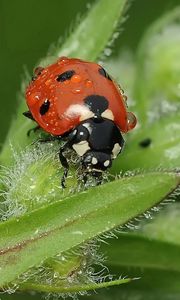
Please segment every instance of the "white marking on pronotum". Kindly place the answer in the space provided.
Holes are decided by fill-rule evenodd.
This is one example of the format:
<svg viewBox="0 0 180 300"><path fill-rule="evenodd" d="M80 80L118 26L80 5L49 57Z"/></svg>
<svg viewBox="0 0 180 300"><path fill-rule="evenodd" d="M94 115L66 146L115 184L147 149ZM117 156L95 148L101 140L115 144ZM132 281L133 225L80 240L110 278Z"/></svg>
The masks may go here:
<svg viewBox="0 0 180 300"><path fill-rule="evenodd" d="M114 120L114 116L111 110L110 109L106 109L101 115L103 117L110 120Z"/></svg>
<svg viewBox="0 0 180 300"><path fill-rule="evenodd" d="M79 156L83 156L90 148L88 142L86 141L82 141L76 144L73 144L72 148L73 146L73 148Z"/></svg>
<svg viewBox="0 0 180 300"><path fill-rule="evenodd" d="M87 109L82 112L84 113L81 113L80 121L83 121L88 119L94 117L94 113L87 108Z"/></svg>
<svg viewBox="0 0 180 300"><path fill-rule="evenodd" d="M121 149L121 146L117 143L116 143L113 148L112 150L113 158L114 160L116 158L119 153Z"/></svg>

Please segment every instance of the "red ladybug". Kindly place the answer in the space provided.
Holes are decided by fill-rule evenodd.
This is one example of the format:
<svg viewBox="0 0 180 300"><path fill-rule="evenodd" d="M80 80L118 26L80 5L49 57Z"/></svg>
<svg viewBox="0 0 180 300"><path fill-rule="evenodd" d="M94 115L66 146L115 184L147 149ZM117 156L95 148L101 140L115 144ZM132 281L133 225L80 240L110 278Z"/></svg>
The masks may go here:
<svg viewBox="0 0 180 300"><path fill-rule="evenodd" d="M61 184L64 188L68 170L68 163L63 153L67 147L72 148L81 158L81 164L84 170L84 179L85 181L88 173L100 178L103 171L110 167L114 158L121 152L124 142L121 132L125 133L134 128L136 124L136 118L133 113L127 112L126 97L120 87L116 84L102 67L96 63L83 61L79 59L73 59L65 57L61 57L56 63L44 68L38 67L35 71L35 75L32 80L26 91L26 99L29 111L24 113L24 115L36 121L39 127L58 139L61 137L66 140L66 144L60 149L59 157L64 169L64 173Z"/></svg>

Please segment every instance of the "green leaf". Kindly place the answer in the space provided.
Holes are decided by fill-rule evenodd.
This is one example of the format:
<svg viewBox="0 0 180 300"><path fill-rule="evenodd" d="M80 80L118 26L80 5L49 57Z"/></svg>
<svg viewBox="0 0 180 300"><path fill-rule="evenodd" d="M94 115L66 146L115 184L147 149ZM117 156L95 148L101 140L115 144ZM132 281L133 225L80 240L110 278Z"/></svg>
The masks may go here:
<svg viewBox="0 0 180 300"><path fill-rule="evenodd" d="M131 282L133 280L129 278L127 278L125 279L113 280L111 281L99 283L92 283L84 285L78 285L61 287L48 285L44 285L27 283L22 283L19 288L21 291L25 290L29 290L47 292L61 293L65 293L69 292L69 293L85 291L93 290L102 288L107 287L118 285Z"/></svg>
<svg viewBox="0 0 180 300"><path fill-rule="evenodd" d="M134 82L135 78L136 64L136 59L131 50L127 49L125 50L121 50L118 54L118 56L113 56L108 59L104 62L104 65L109 74L113 75L115 79L125 92L125 95L129 96L128 97L128 110L131 105L132 105L131 100L133 97Z"/></svg>
<svg viewBox="0 0 180 300"><path fill-rule="evenodd" d="M179 166L180 158L180 138L179 131L180 133L179 113L168 116L160 119L152 125L147 126L139 129L136 134L132 135L125 147L124 152L116 159L116 163L112 166L112 173L118 173L122 170L124 171L128 170L141 169L150 170L153 168L161 167L167 169L171 169L175 168ZM150 139L151 142L149 146L145 147L140 146L141 142L147 140L145 139Z"/></svg>
<svg viewBox="0 0 180 300"><path fill-rule="evenodd" d="M30 268L41 263L47 259L55 255L68 250L115 227L124 224L129 220L143 213L158 203L165 197L174 190L179 182L179 178L176 174L170 173L150 173L145 175L138 175L134 177L126 178L105 184L88 190L60 201L44 207L23 216L18 219L12 219L0 225L0 285L1 287L16 279L19 275L26 271Z"/></svg>
<svg viewBox="0 0 180 300"><path fill-rule="evenodd" d="M146 237L171 244L174 245L178 245L180 248L180 203L178 202L179 203L176 202L169 207L165 210L162 211L155 219L148 223L143 225L140 231L140 234Z"/></svg>
<svg viewBox="0 0 180 300"><path fill-rule="evenodd" d="M63 175L63 169L58 159L58 155L60 144L54 141L53 143L43 144L38 143L37 145L28 147L23 153L16 158L16 162L12 168L7 169L1 180L4 186L3 190L7 192L3 200L4 210L0 210L0 218L3 219L13 216L18 216L25 212L29 212L35 209L37 209L48 203L52 203L57 199L59 200L72 193L72 189L77 191L77 176L70 169L66 183L67 189L62 189L60 182Z"/></svg>
<svg viewBox="0 0 180 300"><path fill-rule="evenodd" d="M167 271L163 270L163 271L149 269L145 269L141 270L138 268L125 268L120 266L115 268L110 268L111 273L115 274L119 273L120 270L122 275L123 274L131 273L131 276L140 276L139 280L133 281L132 284L124 285L121 286L121 289L115 288L109 290L111 291L102 291L102 299L101 296L101 291L97 296L91 299L106 300L110 300L114 299L117 300L121 299L126 300L145 299L152 300L179 300L180 296L180 287L179 283L180 279L180 273L178 272Z"/></svg>
<svg viewBox="0 0 180 300"><path fill-rule="evenodd" d="M180 230L179 215L180 217L179 203L171 206L164 214L163 210L162 213L149 223L145 224L141 230L135 234L129 233L119 233L117 240L112 240L109 246L103 245L101 250L105 253L108 258L106 263L108 267L113 274L126 274L130 272L131 276L140 277L139 281L135 283L135 289L140 294L147 290L149 295L157 293L157 291L161 291L161 293L172 294L170 299L174 299L173 295L179 294L180 290L179 282L180 278ZM125 289L129 294L129 288Z"/></svg>
<svg viewBox="0 0 180 300"><path fill-rule="evenodd" d="M174 203L173 205L169 206L153 219L150 221L145 223L136 234L128 233L118 233L118 239L112 240L109 246L103 244L101 250L107 255L107 264L111 271L118 274L121 269L125 274L129 273L129 268L132 277L132 275L140 278L139 282L136 282L134 287L141 294L144 290L148 289L149 296L160 291L168 293L172 295L180 295L180 288L179 284L180 276L180 216L180 203Z"/></svg>
<svg viewBox="0 0 180 300"><path fill-rule="evenodd" d="M53 57L49 57L49 56L41 61L40 64L45 65L51 63L59 57L62 56L74 57L78 57L82 59L93 61L97 59L103 50L109 55L112 50L104 48L108 45L108 41L112 47L112 42L118 35L116 32L113 37L113 33L117 28L118 24L123 20L123 14L126 4L130 1L124 0L105 0L98 0L92 7L89 11L87 15L80 23L61 46L53 49Z"/></svg>
<svg viewBox="0 0 180 300"><path fill-rule="evenodd" d="M159 117L163 113L169 114L170 111L175 111L179 107L180 91L179 87L180 69L180 7L178 7L159 18L149 29L148 29L139 47L137 61L137 65L138 67L136 77L137 79L134 84L135 90L136 108L140 123L145 124L148 119L152 120Z"/></svg>
<svg viewBox="0 0 180 300"><path fill-rule="evenodd" d="M20 104L17 113L16 117L14 117L2 148L0 155L0 164L3 165L11 165L14 161L14 155L21 151L24 147L32 143L32 141L38 136L33 135L29 138L27 135L28 130L34 127L35 127L35 123L28 119L23 116L23 112L27 111L28 110L25 103L24 88L19 95Z"/></svg>
<svg viewBox="0 0 180 300"><path fill-rule="evenodd" d="M98 0L92 7L88 12L88 13L81 23L77 26L71 34L62 45L58 45L53 51L53 57L48 56L40 61L41 65L46 65L56 61L58 57L66 55L70 57L76 57L92 61L97 59L110 39L117 26L123 17L123 10L128 0L114 0L113 2L110 0ZM33 127L33 122L25 118L22 114L24 111L28 110L25 101L24 92L25 88L28 84L29 79L23 82L22 86L22 90L18 98L19 98L20 106L18 110L17 116L12 123L3 148L1 153L0 160L1 164L8 165L14 161L12 149L17 152L26 145L32 142L34 136L28 139L26 133L29 129Z"/></svg>
<svg viewBox="0 0 180 300"><path fill-rule="evenodd" d="M155 239L136 234L124 233L118 234L118 239L113 239L108 247L106 246L103 247L103 252L105 252L108 258L107 261L107 265L112 266L117 266L121 269L121 266L134 268L153 269L159 270L174 271L179 272L180 277L180 249L179 242L173 244ZM178 239L180 239L180 235L179 233ZM139 277L141 274L139 271Z"/></svg>

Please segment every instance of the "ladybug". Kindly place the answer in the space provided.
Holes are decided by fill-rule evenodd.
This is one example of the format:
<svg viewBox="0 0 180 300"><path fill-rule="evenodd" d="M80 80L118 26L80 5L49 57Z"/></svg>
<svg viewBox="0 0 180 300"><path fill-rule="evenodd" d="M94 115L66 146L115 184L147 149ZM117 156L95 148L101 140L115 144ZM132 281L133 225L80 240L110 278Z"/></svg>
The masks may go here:
<svg viewBox="0 0 180 300"><path fill-rule="evenodd" d="M102 172L111 167L113 160L121 153L124 143L122 133L126 133L135 127L136 123L136 118L133 113L127 111L126 97L123 91L108 74L103 67L96 63L73 58L60 57L57 62L44 68L40 67L36 68L31 82L26 91L26 100L29 110L24 113L25 116L37 122L38 126L34 129L41 128L55 139L63 139L66 143L60 148L59 155L60 162L64 168L64 173L61 182L62 187L65 187L65 181L68 173L69 165L64 153L67 148L73 149L80 158L84 176L86 182L88 173L97 178L102 178Z"/></svg>

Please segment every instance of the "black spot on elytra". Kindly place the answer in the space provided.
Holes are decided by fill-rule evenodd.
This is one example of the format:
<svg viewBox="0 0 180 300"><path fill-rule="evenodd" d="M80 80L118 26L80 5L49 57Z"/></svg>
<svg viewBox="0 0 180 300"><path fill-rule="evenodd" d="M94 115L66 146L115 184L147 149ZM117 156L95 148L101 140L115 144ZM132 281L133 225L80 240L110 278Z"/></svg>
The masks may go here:
<svg viewBox="0 0 180 300"><path fill-rule="evenodd" d="M67 80L71 79L71 78L75 73L75 71L73 70L69 70L57 76L56 80L59 82L63 82Z"/></svg>
<svg viewBox="0 0 180 300"><path fill-rule="evenodd" d="M50 105L50 102L47 98L41 106L39 111L41 115L42 115L46 114L49 109Z"/></svg>
<svg viewBox="0 0 180 300"><path fill-rule="evenodd" d="M153 141L149 138L147 138L145 139L140 142L139 141L139 146L143 148L145 148L149 147L152 142Z"/></svg>
<svg viewBox="0 0 180 300"><path fill-rule="evenodd" d="M95 116L100 117L103 112L108 108L109 104L108 100L103 96L97 95L91 95L87 96L84 100L84 102L95 115Z"/></svg>
<svg viewBox="0 0 180 300"><path fill-rule="evenodd" d="M106 78L111 81L113 80L111 78L104 68L101 67L98 71L99 71L100 75L104 76Z"/></svg>

